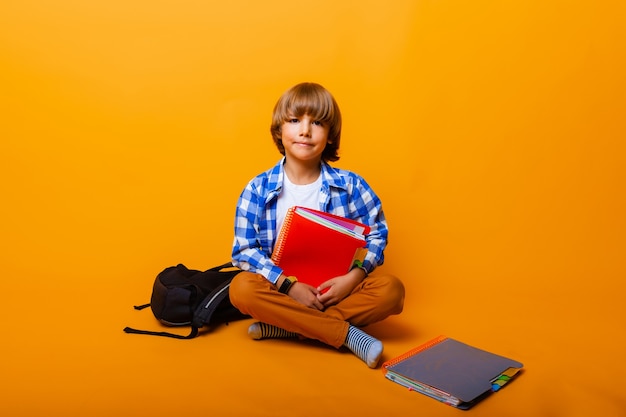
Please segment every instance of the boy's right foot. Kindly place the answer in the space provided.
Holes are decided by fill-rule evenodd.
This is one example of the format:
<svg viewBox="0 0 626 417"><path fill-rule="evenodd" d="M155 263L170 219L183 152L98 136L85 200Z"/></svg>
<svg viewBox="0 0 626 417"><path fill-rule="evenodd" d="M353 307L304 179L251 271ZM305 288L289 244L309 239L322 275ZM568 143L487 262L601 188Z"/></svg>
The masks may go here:
<svg viewBox="0 0 626 417"><path fill-rule="evenodd" d="M298 338L298 333L289 332L281 328L275 326L260 322L256 322L249 326L248 334L252 339L257 340L265 339L270 338Z"/></svg>

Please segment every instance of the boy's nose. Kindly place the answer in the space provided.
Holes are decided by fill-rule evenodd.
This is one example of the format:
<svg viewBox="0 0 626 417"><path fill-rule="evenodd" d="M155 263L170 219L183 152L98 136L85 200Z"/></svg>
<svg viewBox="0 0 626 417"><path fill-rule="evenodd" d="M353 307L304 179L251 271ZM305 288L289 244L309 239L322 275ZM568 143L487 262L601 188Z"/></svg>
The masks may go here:
<svg viewBox="0 0 626 417"><path fill-rule="evenodd" d="M300 134L304 136L310 136L311 128L311 127L310 123L306 122L302 123L301 122Z"/></svg>

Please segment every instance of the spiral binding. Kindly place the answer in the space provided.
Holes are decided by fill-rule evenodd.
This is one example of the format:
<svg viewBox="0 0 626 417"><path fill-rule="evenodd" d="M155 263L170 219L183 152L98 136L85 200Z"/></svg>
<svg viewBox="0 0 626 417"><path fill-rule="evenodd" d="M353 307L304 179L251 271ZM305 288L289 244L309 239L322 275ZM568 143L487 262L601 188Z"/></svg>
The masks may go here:
<svg viewBox="0 0 626 417"><path fill-rule="evenodd" d="M395 365L405 360L438 344L447 339L448 337L441 335L403 354L384 363L382 367L384 373L388 368Z"/></svg>
<svg viewBox="0 0 626 417"><path fill-rule="evenodd" d="M284 250L287 231L290 229L295 209L295 207L290 207L287 212L282 226L280 231L272 254L271 259L278 266Z"/></svg>

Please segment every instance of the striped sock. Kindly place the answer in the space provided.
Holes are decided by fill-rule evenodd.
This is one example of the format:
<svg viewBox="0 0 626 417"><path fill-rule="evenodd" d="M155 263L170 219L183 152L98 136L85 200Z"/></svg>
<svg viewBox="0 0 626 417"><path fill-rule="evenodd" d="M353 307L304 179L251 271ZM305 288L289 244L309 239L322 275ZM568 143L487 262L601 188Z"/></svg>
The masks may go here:
<svg viewBox="0 0 626 417"><path fill-rule="evenodd" d="M257 340L265 339L270 338L294 338L298 337L297 333L289 332L281 328L275 326L260 322L256 322L249 326L248 334L252 339Z"/></svg>
<svg viewBox="0 0 626 417"><path fill-rule="evenodd" d="M354 326L350 325L348 331L348 333L344 345L348 348L362 360L371 368L376 368L382 355L383 347L383 343Z"/></svg>

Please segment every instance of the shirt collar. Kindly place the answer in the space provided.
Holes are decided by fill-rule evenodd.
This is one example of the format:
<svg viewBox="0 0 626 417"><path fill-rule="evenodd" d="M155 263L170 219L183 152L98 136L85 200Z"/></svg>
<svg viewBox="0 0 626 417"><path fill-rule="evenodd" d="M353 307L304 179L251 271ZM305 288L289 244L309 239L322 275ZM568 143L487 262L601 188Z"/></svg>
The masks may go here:
<svg viewBox="0 0 626 417"><path fill-rule="evenodd" d="M338 174L337 170L332 167L326 162L322 160L321 165L322 187L327 188L333 187L335 188L346 189L346 185L344 179ZM270 181L272 194L276 193L277 195L282 190L285 172L284 171L284 165L286 158L284 157L270 170Z"/></svg>

